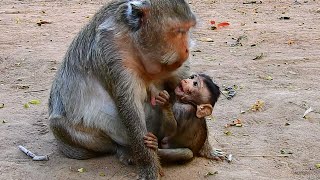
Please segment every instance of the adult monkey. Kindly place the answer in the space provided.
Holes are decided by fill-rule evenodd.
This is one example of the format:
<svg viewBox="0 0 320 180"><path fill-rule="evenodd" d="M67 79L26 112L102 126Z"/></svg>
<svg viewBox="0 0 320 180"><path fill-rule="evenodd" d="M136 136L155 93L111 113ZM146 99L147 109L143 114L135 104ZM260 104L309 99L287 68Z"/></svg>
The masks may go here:
<svg viewBox="0 0 320 180"><path fill-rule="evenodd" d="M88 24L84 27L73 41L68 50L53 83L49 100L49 120L52 131L58 142L58 149L68 157L78 159L85 159L93 157L101 153L116 153L123 160L127 159L128 154L132 153L139 167L139 175L141 179L158 179L160 165L156 153L150 150L144 145L143 136L147 133L146 124L150 110L147 88L151 86L161 86L170 79L177 82L185 76L184 63L187 59L189 54L189 29L195 25L196 20L187 3L183 0L117 0L110 3L99 10Z"/></svg>

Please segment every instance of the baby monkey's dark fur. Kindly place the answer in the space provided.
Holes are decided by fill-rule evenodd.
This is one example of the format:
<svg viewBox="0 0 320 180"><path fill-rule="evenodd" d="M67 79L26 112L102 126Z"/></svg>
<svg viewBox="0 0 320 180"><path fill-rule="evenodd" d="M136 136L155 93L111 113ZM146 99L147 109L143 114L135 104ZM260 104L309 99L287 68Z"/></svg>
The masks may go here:
<svg viewBox="0 0 320 180"><path fill-rule="evenodd" d="M162 161L169 162L189 161L195 156L200 156L212 159L219 160L225 157L215 154L208 140L208 130L205 117L197 117L196 112L199 105L210 103L213 108L220 95L219 87L214 83L210 77L204 74L198 74L204 84L204 86L208 91L202 93L200 96L210 96L206 98L202 98L191 94L188 102L181 102L176 95L173 105L169 104L163 106L164 117L162 127L162 132L158 136L160 140L159 145L158 154ZM153 141L157 141L155 136L149 133L145 136L145 140L153 139ZM144 142L150 142L149 140Z"/></svg>

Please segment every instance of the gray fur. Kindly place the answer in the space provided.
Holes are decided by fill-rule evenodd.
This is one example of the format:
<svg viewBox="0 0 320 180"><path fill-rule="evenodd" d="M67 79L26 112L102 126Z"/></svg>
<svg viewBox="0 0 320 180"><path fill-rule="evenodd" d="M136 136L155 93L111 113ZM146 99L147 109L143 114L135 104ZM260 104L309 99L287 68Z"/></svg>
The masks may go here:
<svg viewBox="0 0 320 180"><path fill-rule="evenodd" d="M143 137L147 131L146 121L153 123L158 119L150 117L158 112L152 111L148 103L147 84L141 79L137 73L123 65L124 58L132 54L132 48L138 57L162 62L161 57L168 57L170 45L164 46L165 42L158 37L160 32L158 28L166 24L167 19L173 19L181 21L196 20L185 2L180 0L173 1L169 0L162 1L158 0L146 0L138 1L118 0L110 3L99 10L88 24L79 33L75 38L68 49L63 62L55 77L52 87L49 100L49 116L50 126L58 142L58 147L60 151L70 158L81 159L87 159L105 153L117 153L120 159L132 155L139 166L139 178L158 179L160 165L156 153L146 148L143 142ZM178 70L152 83L161 83L166 81L175 82L187 76L189 68L187 63ZM151 6L150 15L143 29L139 29L141 25L139 10ZM119 46L117 42L120 38L129 39L124 46Z"/></svg>

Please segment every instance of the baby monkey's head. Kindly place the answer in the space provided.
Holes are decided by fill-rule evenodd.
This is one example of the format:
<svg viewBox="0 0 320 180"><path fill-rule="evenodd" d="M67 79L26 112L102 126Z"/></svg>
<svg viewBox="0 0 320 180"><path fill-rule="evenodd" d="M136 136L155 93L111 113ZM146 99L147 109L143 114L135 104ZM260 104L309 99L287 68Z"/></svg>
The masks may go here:
<svg viewBox="0 0 320 180"><path fill-rule="evenodd" d="M175 91L176 97L177 95L177 100L183 103L190 104L191 104L197 107L197 110L196 115L198 118L202 118L206 116L211 115L213 108L218 99L220 95L220 91L219 88L212 80L208 75L204 74L194 74L187 79L183 79L176 88Z"/></svg>

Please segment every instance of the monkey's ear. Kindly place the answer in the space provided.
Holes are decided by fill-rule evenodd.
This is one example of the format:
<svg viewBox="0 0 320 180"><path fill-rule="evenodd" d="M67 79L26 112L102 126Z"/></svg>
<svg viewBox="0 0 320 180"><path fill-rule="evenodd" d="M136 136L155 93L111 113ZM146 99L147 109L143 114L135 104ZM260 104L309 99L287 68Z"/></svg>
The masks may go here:
<svg viewBox="0 0 320 180"><path fill-rule="evenodd" d="M146 20L146 18L150 10L151 6L151 4L149 0L129 0L127 4L127 7L125 15L127 17L124 17L129 27L132 31L137 31Z"/></svg>
<svg viewBox="0 0 320 180"><path fill-rule="evenodd" d="M197 105L196 117L199 118L203 118L212 114L213 108L211 104L200 104L202 105Z"/></svg>

